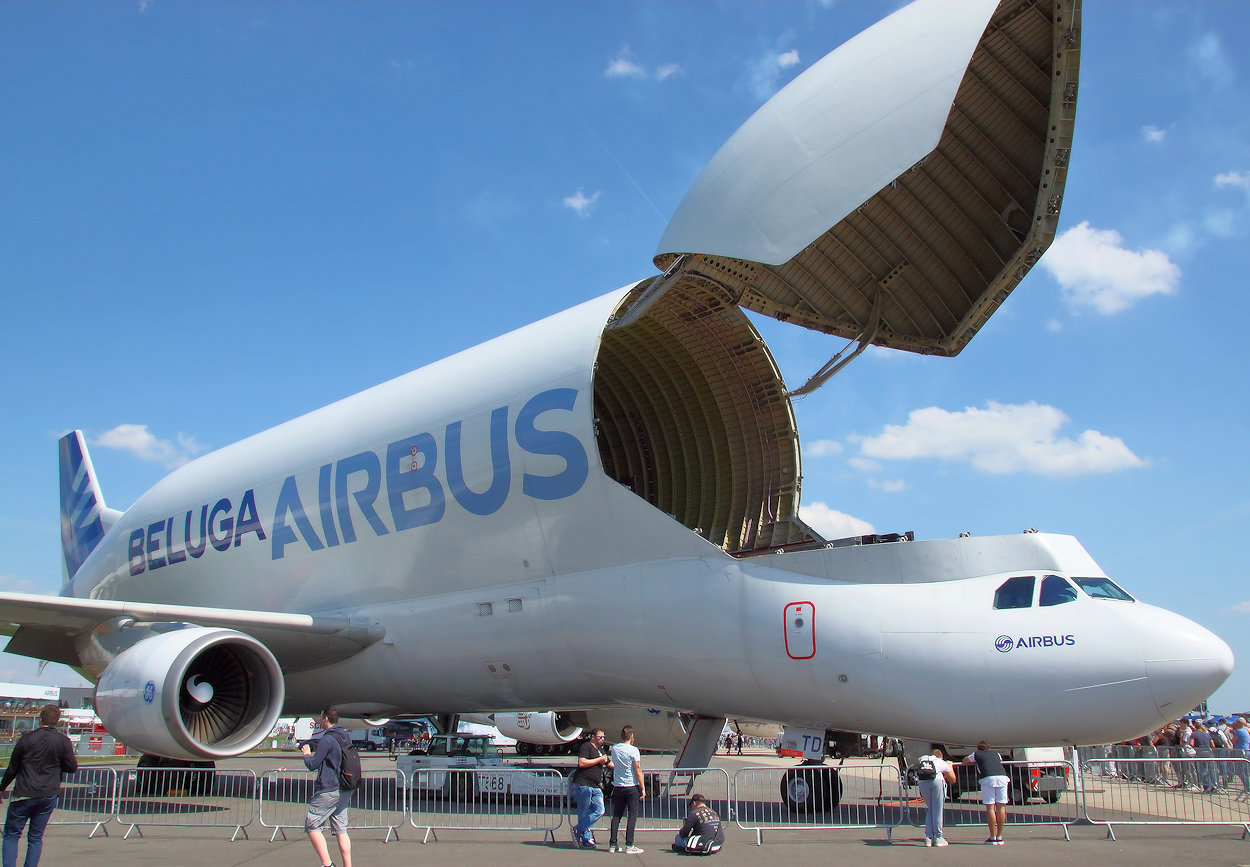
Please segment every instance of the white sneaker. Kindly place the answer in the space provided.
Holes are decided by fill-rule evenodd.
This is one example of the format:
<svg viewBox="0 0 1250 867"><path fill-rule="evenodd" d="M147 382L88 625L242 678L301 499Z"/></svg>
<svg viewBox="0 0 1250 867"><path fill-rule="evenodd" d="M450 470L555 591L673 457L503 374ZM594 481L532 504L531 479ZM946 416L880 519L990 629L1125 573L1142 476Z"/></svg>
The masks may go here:
<svg viewBox="0 0 1250 867"><path fill-rule="evenodd" d="M930 847L934 846L932 838L926 837L925 840L925 847Z"/></svg>
<svg viewBox="0 0 1250 867"><path fill-rule="evenodd" d="M937 847L944 847L949 845L944 837L939 837L935 839L933 846Z"/></svg>
<svg viewBox="0 0 1250 867"><path fill-rule="evenodd" d="M645 850L641 848L636 846L626 846L623 852L626 854L642 854Z"/></svg>

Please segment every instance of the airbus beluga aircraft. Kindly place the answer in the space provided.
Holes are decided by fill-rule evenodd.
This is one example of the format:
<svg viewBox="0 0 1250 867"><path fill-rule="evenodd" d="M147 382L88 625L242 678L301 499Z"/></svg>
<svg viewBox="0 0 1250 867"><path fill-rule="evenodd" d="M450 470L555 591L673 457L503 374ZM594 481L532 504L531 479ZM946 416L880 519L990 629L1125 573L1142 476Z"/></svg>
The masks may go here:
<svg viewBox="0 0 1250 867"><path fill-rule="evenodd" d="M819 61L762 107L716 154L678 208L658 245L655 274L204 456L172 472L123 512L108 509L80 432L59 442L65 586L57 597L0 593L0 619L11 624L8 651L75 666L97 682L96 711L112 734L145 752L193 761L235 755L260 743L279 716L309 715L328 702L359 717L635 707L692 715L684 764L707 760L726 716L829 731L871 731L911 738L1010 745L1117 742L1177 717L1221 685L1233 667L1230 648L1201 626L1132 597L1071 536L1042 534L916 541L908 535L830 543L799 520L801 453L790 397L811 391L870 344L943 357L957 355L1045 251L1056 231L1072 141L1080 50L1079 0L921 0L890 16ZM853 341L805 385L790 389L744 309Z"/></svg>

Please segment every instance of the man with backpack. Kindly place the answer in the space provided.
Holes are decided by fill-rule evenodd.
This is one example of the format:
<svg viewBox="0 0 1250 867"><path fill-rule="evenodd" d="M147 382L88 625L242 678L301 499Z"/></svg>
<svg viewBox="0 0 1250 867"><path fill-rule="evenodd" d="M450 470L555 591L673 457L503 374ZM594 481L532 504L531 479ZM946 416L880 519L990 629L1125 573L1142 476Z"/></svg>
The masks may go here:
<svg viewBox="0 0 1250 867"><path fill-rule="evenodd" d="M343 861L342 867L351 867L351 843L347 831L351 790L341 783L340 775L344 765L344 751L350 749L351 739L346 730L338 725L339 715L336 707L330 705L321 712L320 723L325 732L317 743L315 753L306 743L300 746L306 767L318 772L305 821L305 831L323 867L336 867L331 860L322 829L328 820Z"/></svg>

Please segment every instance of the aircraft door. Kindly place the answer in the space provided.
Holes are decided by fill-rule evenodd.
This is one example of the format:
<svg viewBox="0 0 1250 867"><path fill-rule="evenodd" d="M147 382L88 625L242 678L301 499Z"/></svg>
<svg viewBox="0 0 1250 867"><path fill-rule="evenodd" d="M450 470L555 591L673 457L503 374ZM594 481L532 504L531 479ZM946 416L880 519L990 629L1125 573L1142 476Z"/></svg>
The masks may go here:
<svg viewBox="0 0 1250 867"><path fill-rule="evenodd" d="M790 603L785 606L784 615L785 642L787 655L792 659L800 660L813 658L815 654L814 604L807 601Z"/></svg>

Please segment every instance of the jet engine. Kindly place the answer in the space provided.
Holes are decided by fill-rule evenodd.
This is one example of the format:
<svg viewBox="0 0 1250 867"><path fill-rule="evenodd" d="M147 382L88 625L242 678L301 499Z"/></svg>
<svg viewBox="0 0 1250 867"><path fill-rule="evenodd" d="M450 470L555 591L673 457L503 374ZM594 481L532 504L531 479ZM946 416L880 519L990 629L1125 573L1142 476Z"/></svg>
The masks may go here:
<svg viewBox="0 0 1250 867"><path fill-rule="evenodd" d="M567 715L549 711L543 712L495 713L493 717L494 724L503 736L525 743L544 745L556 745L568 743L578 738L583 730L581 726L575 725Z"/></svg>
<svg viewBox="0 0 1250 867"><path fill-rule="evenodd" d="M259 744L272 731L284 703L284 683L280 666L268 648L251 637L231 629L190 627L148 637L117 655L100 676L96 689L95 708L104 726L120 741L147 753L179 759L210 760L237 755Z"/></svg>

